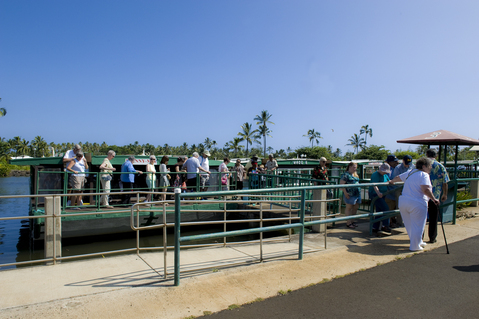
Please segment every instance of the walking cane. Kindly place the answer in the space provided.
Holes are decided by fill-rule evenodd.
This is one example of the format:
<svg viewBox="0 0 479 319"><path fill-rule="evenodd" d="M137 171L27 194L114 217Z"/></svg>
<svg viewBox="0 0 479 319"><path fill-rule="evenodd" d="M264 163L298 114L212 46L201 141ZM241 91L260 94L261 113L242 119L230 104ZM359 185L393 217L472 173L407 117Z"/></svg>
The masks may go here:
<svg viewBox="0 0 479 319"><path fill-rule="evenodd" d="M449 251L446 237L444 228L443 224L443 220L442 215L439 209L439 205L436 204L438 213L438 217L440 218L443 234L445 242L446 250L447 250L447 254L449 254Z"/></svg>

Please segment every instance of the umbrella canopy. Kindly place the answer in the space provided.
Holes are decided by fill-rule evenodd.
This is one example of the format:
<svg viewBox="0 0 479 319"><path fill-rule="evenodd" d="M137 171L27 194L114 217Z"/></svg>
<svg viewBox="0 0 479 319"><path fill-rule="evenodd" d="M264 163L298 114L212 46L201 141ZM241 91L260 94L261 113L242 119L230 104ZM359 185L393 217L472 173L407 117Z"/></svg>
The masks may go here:
<svg viewBox="0 0 479 319"><path fill-rule="evenodd" d="M459 134L444 130L439 130L432 132L408 138L396 141L399 143L418 144L427 145L479 145L479 140L467 137Z"/></svg>

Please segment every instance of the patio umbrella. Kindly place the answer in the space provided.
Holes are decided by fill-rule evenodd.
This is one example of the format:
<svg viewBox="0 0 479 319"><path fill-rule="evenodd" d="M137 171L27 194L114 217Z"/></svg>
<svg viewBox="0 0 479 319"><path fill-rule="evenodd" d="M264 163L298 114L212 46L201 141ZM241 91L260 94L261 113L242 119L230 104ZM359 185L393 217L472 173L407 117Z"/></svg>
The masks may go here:
<svg viewBox="0 0 479 319"><path fill-rule="evenodd" d="M454 178L456 175L457 166L458 146L461 145L479 145L479 140L471 138L452 132L445 130L438 130L432 132L396 141L399 143L415 144L428 145L429 147L432 145L439 145L439 159L441 152L441 145L444 145L444 165L446 165L447 147L448 145L455 146L455 159Z"/></svg>

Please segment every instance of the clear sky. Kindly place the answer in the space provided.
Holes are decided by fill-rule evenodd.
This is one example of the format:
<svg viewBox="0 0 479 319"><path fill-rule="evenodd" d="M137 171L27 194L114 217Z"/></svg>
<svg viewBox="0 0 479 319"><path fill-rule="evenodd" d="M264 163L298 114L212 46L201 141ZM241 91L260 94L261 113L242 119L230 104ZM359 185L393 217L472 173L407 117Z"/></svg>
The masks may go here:
<svg viewBox="0 0 479 319"><path fill-rule="evenodd" d="M368 139L368 144L384 145L389 149L415 149L415 145L397 144L396 140L440 129L447 130L478 139L479 69L479 1L421 0L384 1L254 0L110 1L0 0L0 106L7 109L7 116L0 119L0 137L10 138L17 136L30 140L39 134L48 142L92 142L122 145L136 142L163 145L199 144L207 137L217 141L220 146L236 137L242 123L249 122L264 109L272 113L272 137L266 143L276 150L309 145L306 132L313 128L321 133L320 145L352 151L347 140L365 124L373 128L373 137Z"/></svg>

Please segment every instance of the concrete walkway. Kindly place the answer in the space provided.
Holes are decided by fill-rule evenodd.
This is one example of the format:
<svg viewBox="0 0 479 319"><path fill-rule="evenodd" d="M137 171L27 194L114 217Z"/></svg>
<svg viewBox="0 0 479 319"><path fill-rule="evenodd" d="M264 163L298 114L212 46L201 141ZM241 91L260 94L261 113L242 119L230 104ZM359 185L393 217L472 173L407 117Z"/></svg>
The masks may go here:
<svg viewBox="0 0 479 319"><path fill-rule="evenodd" d="M363 223L355 230L351 230L340 224L328 231L328 250L323 250L324 238L322 234L309 234L306 239L304 260L297 260L298 244L296 239L292 242L270 243L263 246L264 262L259 263L259 245L253 244L183 250L181 256L182 272L180 287L174 287L171 273L167 279L163 278L163 253L142 253L141 258L136 255L115 256L64 263L53 266L38 266L4 271L0 272L0 318L65 318L104 318L108 317L125 318L184 318L222 310L233 304L238 305L277 295L281 291L294 290L329 279L373 267L411 255L408 249L408 239L404 228L395 229L392 236L369 237L367 223ZM479 217L460 221L455 225L445 225L447 240L451 243L479 235ZM443 249L443 238L441 233L436 244L428 245L426 250ZM168 269L172 273L173 255L172 251L168 255ZM234 266L237 262L247 266Z"/></svg>

